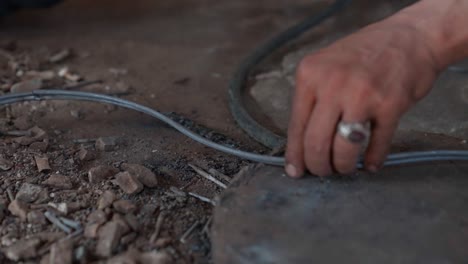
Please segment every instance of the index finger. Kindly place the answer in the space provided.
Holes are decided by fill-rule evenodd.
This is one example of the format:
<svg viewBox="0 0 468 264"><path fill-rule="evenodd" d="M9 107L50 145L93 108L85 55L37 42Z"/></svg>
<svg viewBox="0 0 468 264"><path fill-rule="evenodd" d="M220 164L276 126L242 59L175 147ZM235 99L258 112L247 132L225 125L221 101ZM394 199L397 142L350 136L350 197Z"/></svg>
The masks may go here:
<svg viewBox="0 0 468 264"><path fill-rule="evenodd" d="M292 110L288 130L288 135L286 155L286 165L285 169L287 174L292 177L297 178L303 175L305 169L304 154L304 142L303 142L305 130L311 113L315 104L315 96L312 90L305 86L304 82L298 80L292 106Z"/></svg>

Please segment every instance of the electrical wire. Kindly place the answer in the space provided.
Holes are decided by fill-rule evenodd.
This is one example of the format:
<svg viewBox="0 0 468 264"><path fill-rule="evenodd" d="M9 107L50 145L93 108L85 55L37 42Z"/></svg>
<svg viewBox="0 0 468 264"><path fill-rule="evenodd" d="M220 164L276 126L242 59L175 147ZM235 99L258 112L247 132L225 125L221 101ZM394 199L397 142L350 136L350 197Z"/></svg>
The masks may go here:
<svg viewBox="0 0 468 264"><path fill-rule="evenodd" d="M201 136L191 131L172 119L157 111L148 107L123 99L111 96L93 93L77 91L55 90L37 90L32 92L26 93L9 94L0 97L0 106L2 106L29 101L58 100L66 100L85 101L109 104L137 111L153 117L165 123L191 139L213 149L251 161L277 166L283 166L285 162L284 157L277 157L248 152L236 149L216 143ZM468 151L458 150L442 150L436 151L413 152L393 154L389 155L384 166L390 166L425 162L444 161L448 160L453 161L468 161ZM364 167L362 159L356 164L359 169Z"/></svg>
<svg viewBox="0 0 468 264"><path fill-rule="evenodd" d="M243 102L243 95L247 86L247 81L254 68L265 58L281 47L299 37L304 33L312 29L344 9L353 1L351 0L336 0L335 2L317 14L312 15L301 22L287 29L260 46L251 53L247 57L238 67L229 85L228 99L231 112L235 120L242 129L251 137L260 143L272 149L276 149L285 145L286 139L258 123L249 113L246 109ZM448 68L447 71L458 73L468 73L468 68L462 66L456 65Z"/></svg>
<svg viewBox="0 0 468 264"><path fill-rule="evenodd" d="M246 111L242 102L242 96L246 81L252 69L267 56L288 42L296 38L306 31L318 25L344 8L352 0L336 0L333 4L318 14L311 17L281 33L273 39L256 49L239 67L229 85L229 102L232 114L240 126L252 137L261 143L272 148L283 146L285 141L283 137L277 135L257 123ZM61 90L37 90L29 93L11 94L0 96L0 106L29 101L56 100L69 100L86 101L109 104L137 111L151 116L165 123L191 139L211 148L243 159L275 166L283 166L285 162L284 157L269 156L240 150L219 144L191 131L172 119L157 111L148 107L116 97L86 92ZM436 151L411 152L392 154L387 157L384 166L390 166L439 161L468 161L468 151L460 150L440 150ZM362 156L357 164L359 170L364 167Z"/></svg>
<svg viewBox="0 0 468 264"><path fill-rule="evenodd" d="M260 143L272 149L276 149L284 146L286 141L284 137L276 134L260 124L249 114L244 105L243 100L243 95L245 91L247 81L249 76L252 71L262 60L275 51L323 22L345 8L353 0L336 0L332 5L307 18L303 21L287 29L254 50L238 67L229 84L228 95L228 100L232 115L240 127L251 137Z"/></svg>

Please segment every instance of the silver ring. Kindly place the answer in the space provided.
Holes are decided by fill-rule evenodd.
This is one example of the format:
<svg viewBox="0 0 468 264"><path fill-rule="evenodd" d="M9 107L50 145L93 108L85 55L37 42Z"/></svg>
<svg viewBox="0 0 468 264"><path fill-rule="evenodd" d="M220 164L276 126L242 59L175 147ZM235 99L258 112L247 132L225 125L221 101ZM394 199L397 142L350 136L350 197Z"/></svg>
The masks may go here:
<svg viewBox="0 0 468 264"><path fill-rule="evenodd" d="M340 121L337 128L337 133L345 139L352 143L357 144L366 144L369 140L371 132L370 128L370 124L369 122L363 123L359 123L355 122L355 123Z"/></svg>

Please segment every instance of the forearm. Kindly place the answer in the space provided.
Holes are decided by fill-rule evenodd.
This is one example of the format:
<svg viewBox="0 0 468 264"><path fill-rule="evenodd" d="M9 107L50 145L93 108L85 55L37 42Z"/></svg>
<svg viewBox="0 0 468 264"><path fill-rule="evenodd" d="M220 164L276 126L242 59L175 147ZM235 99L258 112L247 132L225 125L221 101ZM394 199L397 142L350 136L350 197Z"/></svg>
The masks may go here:
<svg viewBox="0 0 468 264"><path fill-rule="evenodd" d="M440 70L464 58L468 57L468 0L422 0L417 3L405 9L388 19L389 22L402 23L415 28L417 32L423 35L423 39L428 41L423 44L428 46L431 50Z"/></svg>

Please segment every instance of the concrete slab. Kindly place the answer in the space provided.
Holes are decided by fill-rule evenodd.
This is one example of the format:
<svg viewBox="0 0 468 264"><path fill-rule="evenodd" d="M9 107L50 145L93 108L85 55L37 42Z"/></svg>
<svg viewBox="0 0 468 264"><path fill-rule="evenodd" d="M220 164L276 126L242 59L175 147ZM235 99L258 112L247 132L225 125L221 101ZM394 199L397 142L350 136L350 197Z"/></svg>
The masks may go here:
<svg viewBox="0 0 468 264"><path fill-rule="evenodd" d="M377 175L358 173L348 177L334 177L323 180L313 177L296 180L288 179L281 168L258 166L239 177L221 198L215 212L212 237L215 263L254 263L258 264L289 263L460 263L468 261L468 209L468 163L435 163L422 165L388 168ZM414 145L406 145L411 149L423 149L426 142L438 142L431 145L460 146L459 141L445 137L426 135L425 139Z"/></svg>
<svg viewBox="0 0 468 264"><path fill-rule="evenodd" d="M359 173L346 177L334 177L323 180L311 176L297 181L287 178L282 168L259 166L252 168L238 178L222 196L215 211L212 235L213 253L215 263L373 263L462 263L468 261L468 210L468 164L444 162L388 168L376 175ZM268 61L262 67L249 93L255 102L250 109L261 109L262 114L253 116L270 128L284 135L288 124L291 92L293 88L295 67L303 56L366 24L391 14L411 1L381 1L355 1L354 6L341 16L310 33L301 43L311 43L282 54L280 61ZM468 102L468 75L447 71L438 80L429 96L403 117L393 142L392 152L440 149L468 149L468 115L466 109Z"/></svg>

